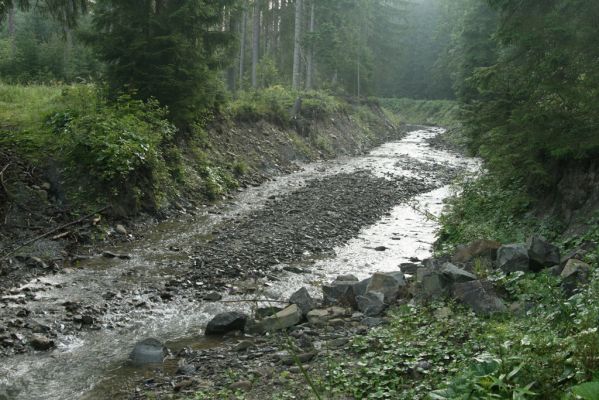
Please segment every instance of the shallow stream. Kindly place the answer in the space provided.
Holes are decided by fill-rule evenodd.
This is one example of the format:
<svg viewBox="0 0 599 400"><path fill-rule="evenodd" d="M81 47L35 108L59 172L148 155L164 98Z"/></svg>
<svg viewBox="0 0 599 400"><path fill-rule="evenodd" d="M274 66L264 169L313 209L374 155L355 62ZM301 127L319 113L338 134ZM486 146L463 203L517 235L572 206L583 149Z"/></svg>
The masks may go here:
<svg viewBox="0 0 599 400"><path fill-rule="evenodd" d="M447 151L432 148L426 140L442 132L441 128L422 128L409 133L403 140L384 144L366 155L304 165L300 171L238 193L232 202L217 209L207 208L203 215L165 222L150 229L142 239L121 245L111 251L131 255L129 260L97 258L86 261L72 272L44 278L30 284L47 286L28 307L42 319L66 300L102 303L105 293L126 289L133 294L123 300L145 304L149 295L144 289L164 282L184 271L188 267L191 250L198 242L208 239L215 228L231 219L260 208L271 196L294 191L312 179L364 170L381 177L396 175L421 177L433 183L439 181L436 171L448 166L466 170L477 168L477 162ZM250 308L247 303L209 302L189 296L177 296L173 301L132 308L125 313L111 312L104 315L99 330L83 331L77 336L60 336L58 347L53 352L22 355L0 360L0 399L54 400L73 399L116 399L134 388L129 386L151 371L133 367L127 363L127 357L136 341L150 337L164 341L174 353L185 347L197 348L218 346L220 341L206 338L200 335L206 323L214 315L225 310ZM350 273L362 278L377 271L397 270L399 264L415 257L422 259L429 256L437 224L435 218L441 211L444 199L450 194L450 187L438 185L437 189L417 196L395 207L376 224L363 227L361 233L344 245L334 249L335 257L316 256L296 267L308 269L310 273L283 272L276 282L263 282L255 296L284 301L301 286L305 286L318 297L320 283L332 280L336 275ZM246 297L233 292L244 282L232 282L223 300L235 300ZM176 368L176 360L170 360L163 368ZM386 251L375 251L383 245Z"/></svg>

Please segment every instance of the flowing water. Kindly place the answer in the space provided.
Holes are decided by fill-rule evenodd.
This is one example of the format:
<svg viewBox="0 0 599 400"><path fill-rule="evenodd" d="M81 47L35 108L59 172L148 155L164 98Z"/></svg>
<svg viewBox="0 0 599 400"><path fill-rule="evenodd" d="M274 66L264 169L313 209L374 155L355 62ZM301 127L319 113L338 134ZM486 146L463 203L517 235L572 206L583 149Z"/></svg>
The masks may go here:
<svg viewBox="0 0 599 400"><path fill-rule="evenodd" d="M86 261L83 267L69 273L44 278L30 285L43 285L47 287L30 307L35 315L43 315L66 300L84 299L88 302L102 302L105 292L136 288L132 297L142 305L148 295L143 288L163 282L176 275L189 264L188 251L199 241L206 240L216 226L251 210L259 209L270 196L290 192L312 179L366 169L378 176L385 177L391 175L422 176L433 182L437 179L435 170L443 165L468 169L477 168L477 162L446 151L431 148L426 140L442 132L441 128L423 128L409 133L404 139L384 144L364 156L350 157L304 165L302 170L239 193L231 203L202 215L165 222L150 229L143 239L121 245L112 251L132 255L130 260L108 260L101 257ZM227 310L249 308L245 303L207 302L184 296L150 308L133 308L125 314L109 313L103 316L103 329L59 338L58 348L48 353L21 355L2 360L0 367L0 398L33 400L92 399L115 399L126 388L145 374L151 373L151 369L135 368L127 363L127 357L136 341L152 336L164 342L175 352L183 347L202 348L218 346L220 341L203 337L201 333L208 320L217 313ZM351 273L362 279L376 271L397 270L400 263L409 261L411 257L425 258L429 256L437 224L433 216L439 215L444 201L451 191L448 186L414 197L407 204L399 204L377 223L363 228L359 235L344 245L336 248L334 257L313 257L308 274L284 273L274 285L265 286L260 295L272 299L285 300L302 285L318 296L318 286L340 274ZM238 296L224 293L224 300L236 300ZM376 246L386 246L386 251L372 251ZM172 361L163 368L176 368L176 362ZM174 246L182 250L178 252L168 251Z"/></svg>

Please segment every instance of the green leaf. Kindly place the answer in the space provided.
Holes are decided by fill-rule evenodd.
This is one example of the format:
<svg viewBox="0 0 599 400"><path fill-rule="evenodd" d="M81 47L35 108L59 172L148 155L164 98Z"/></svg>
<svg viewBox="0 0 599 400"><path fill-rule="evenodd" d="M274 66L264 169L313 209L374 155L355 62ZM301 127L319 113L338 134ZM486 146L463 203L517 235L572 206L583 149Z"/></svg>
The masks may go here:
<svg viewBox="0 0 599 400"><path fill-rule="evenodd" d="M588 382L575 386L571 390L573 394L580 397L584 400L599 400L599 382Z"/></svg>

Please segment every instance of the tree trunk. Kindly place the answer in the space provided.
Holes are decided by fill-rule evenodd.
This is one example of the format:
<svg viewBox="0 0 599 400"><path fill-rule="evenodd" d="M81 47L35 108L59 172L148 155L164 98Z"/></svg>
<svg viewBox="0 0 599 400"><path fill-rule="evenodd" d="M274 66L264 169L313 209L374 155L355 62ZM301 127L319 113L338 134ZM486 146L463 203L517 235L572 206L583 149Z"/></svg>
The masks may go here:
<svg viewBox="0 0 599 400"><path fill-rule="evenodd" d="M292 88L296 90L300 88L301 75L300 64L301 50L302 18L302 12L303 0L296 0L295 9L295 22L294 45L293 68L292 84Z"/></svg>
<svg viewBox="0 0 599 400"><path fill-rule="evenodd" d="M247 25L247 2L244 2L243 6L242 15L241 27L240 42L239 70L239 89L242 91L243 87L245 60L246 47Z"/></svg>
<svg viewBox="0 0 599 400"><path fill-rule="evenodd" d="M9 8L8 13L8 33L10 42L11 52L14 55L16 51L16 42L15 38L16 34L15 15L15 8L14 6Z"/></svg>
<svg viewBox="0 0 599 400"><path fill-rule="evenodd" d="M260 21L260 0L255 0L253 10L253 30L252 65L252 86L254 89L258 88L257 70L258 66L260 49L260 30L261 26Z"/></svg>
<svg viewBox="0 0 599 400"><path fill-rule="evenodd" d="M310 49L307 56L307 61L306 84L306 90L310 90L313 88L314 66L314 46L312 42L310 45ZM312 0L310 14L310 19L309 32L313 34L315 27L315 0Z"/></svg>

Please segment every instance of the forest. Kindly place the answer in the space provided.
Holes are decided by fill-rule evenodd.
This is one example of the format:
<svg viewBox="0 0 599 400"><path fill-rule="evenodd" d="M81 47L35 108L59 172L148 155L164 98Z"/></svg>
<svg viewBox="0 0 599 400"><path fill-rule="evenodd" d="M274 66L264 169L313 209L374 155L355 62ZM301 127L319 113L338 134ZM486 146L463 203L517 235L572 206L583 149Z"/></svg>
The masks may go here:
<svg viewBox="0 0 599 400"><path fill-rule="evenodd" d="M599 400L599 115L599 1L577 0L0 0L0 400L17 399L538 399Z"/></svg>

